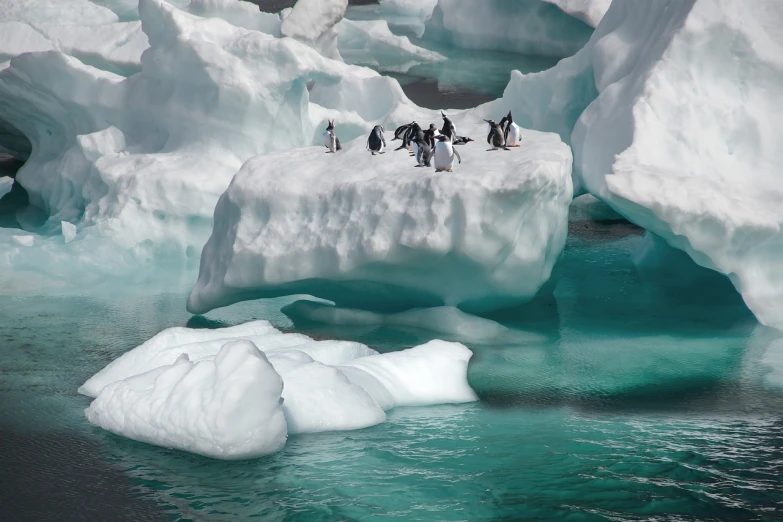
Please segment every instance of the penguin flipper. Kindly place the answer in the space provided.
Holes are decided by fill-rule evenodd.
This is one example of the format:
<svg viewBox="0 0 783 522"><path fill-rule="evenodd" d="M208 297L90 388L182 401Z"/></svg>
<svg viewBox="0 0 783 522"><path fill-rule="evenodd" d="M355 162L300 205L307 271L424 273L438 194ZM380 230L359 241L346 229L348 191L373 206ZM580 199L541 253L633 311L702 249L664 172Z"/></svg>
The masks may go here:
<svg viewBox="0 0 783 522"><path fill-rule="evenodd" d="M457 150L455 149L453 149L453 151L458 160L458 163L461 164L461 157Z"/></svg>
<svg viewBox="0 0 783 522"><path fill-rule="evenodd" d="M339 138L335 137L336 146L336 150L338 151L342 150L342 147Z"/></svg>

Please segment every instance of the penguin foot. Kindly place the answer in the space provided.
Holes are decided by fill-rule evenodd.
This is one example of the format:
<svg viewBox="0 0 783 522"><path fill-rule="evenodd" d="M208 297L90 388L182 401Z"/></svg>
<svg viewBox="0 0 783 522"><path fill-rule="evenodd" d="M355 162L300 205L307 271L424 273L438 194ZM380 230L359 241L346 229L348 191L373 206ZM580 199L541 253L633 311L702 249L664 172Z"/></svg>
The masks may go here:
<svg viewBox="0 0 783 522"><path fill-rule="evenodd" d="M508 145L508 147L520 147L520 145L518 144L514 145Z"/></svg>
<svg viewBox="0 0 783 522"><path fill-rule="evenodd" d="M436 169L435 171L436 173L443 172L443 169Z"/></svg>
<svg viewBox="0 0 783 522"><path fill-rule="evenodd" d="M506 148L508 147L503 147L503 150L508 151L512 150L508 148Z"/></svg>
<svg viewBox="0 0 783 522"><path fill-rule="evenodd" d="M380 152L377 154L385 154L385 152Z"/></svg>
<svg viewBox="0 0 783 522"><path fill-rule="evenodd" d="M422 167L422 165L418 164L420 165L415 165L416 168Z"/></svg>
<svg viewBox="0 0 783 522"><path fill-rule="evenodd" d="M446 172L453 172L453 170L451 169L446 169Z"/></svg>

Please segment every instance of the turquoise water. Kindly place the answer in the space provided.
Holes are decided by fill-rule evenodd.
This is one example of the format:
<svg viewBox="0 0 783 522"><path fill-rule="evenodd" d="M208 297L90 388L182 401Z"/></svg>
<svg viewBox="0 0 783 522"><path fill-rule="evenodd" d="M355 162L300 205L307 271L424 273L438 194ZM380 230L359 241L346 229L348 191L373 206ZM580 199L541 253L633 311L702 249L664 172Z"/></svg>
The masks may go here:
<svg viewBox="0 0 783 522"><path fill-rule="evenodd" d="M144 286L95 297L73 295L0 297L0 449L3 455L0 520L19 520L35 511L37 520L349 520L402 518L408 520L776 520L783 518L783 389L770 380L770 353L779 334L758 325L728 283L721 276L638 273L628 256L640 242L639 230L625 222L572 222L568 245L547 293L535 302L493 317L513 330L504 338L469 345L474 351L468 378L482 401L468 405L394 410L383 425L352 432L294 436L278 454L247 462L225 463L125 440L90 426L82 416L89 399L76 395L76 387L102 366L163 328L176 325L212 328L264 317L279 326L317 336L357 339L385 352L429 340L434 335L411 329L351 329L292 323L279 309L296 298L243 303L196 318L184 313L185 288L166 294Z"/></svg>

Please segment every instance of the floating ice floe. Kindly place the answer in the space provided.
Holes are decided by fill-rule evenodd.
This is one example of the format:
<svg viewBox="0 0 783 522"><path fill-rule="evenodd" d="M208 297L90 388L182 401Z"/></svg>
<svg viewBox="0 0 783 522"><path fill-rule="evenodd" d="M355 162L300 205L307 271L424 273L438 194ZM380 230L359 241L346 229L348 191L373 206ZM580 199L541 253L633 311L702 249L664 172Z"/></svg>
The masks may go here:
<svg viewBox="0 0 783 522"><path fill-rule="evenodd" d="M415 167L415 161L403 150L372 157L365 149L365 136L344 145L340 153L326 156L324 147L305 148L251 159L242 168L216 206L213 233L203 250L198 281L188 298L188 311L201 313L242 300L300 293L327 299L340 306L379 311L398 311L417 306L456 306L467 311L492 309L530 300L548 278L566 240L568 206L572 198L570 150L555 135L523 131L523 147L509 151L487 152L485 144L471 143L461 148L462 162L450 173ZM481 137L487 125L456 123L462 133Z"/></svg>
<svg viewBox="0 0 783 522"><path fill-rule="evenodd" d="M467 382L467 366L472 353L461 344L436 341L395 353L380 354L361 344L344 341L315 341L301 334L283 334L262 320L217 330L167 329L114 361L80 387L79 392L95 398L85 413L89 421L117 434L140 441L223 459L251 458L280 450L289 434L358 429L378 424L386 419L385 411L395 407L470 402L477 399Z"/></svg>
<svg viewBox="0 0 783 522"><path fill-rule="evenodd" d="M536 55L562 57L571 56L581 49L590 38L592 28L581 20L571 16L552 3L542 0L439 0L426 24L424 38L442 41L460 48L502 51Z"/></svg>

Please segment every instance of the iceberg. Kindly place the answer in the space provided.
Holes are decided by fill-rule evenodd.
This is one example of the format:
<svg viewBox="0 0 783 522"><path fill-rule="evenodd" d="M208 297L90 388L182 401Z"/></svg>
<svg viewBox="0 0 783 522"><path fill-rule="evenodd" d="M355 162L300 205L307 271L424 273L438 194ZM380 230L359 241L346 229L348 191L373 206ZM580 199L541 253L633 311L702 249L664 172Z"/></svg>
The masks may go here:
<svg viewBox="0 0 783 522"><path fill-rule="evenodd" d="M783 84L783 39L774 28L783 20L783 11L776 2L758 2L749 7L727 0L698 0L694 2L614 2L583 49L545 72L523 75L515 71L502 98L473 110L477 117L495 114L507 107L514 111L515 120L525 127L558 133L574 150L574 195L589 192L632 222L650 231L669 245L687 253L698 264L727 275L761 323L783 328L783 282L775 261L783 250L783 212L777 202L782 196L776 168L783 159L776 144L780 133L768 115L783 113L783 103L775 94Z"/></svg>
<svg viewBox="0 0 783 522"><path fill-rule="evenodd" d="M413 66L423 63L445 61L446 57L436 52L412 44L407 37L394 35L391 31L387 22L382 20L360 21L355 21L344 19L336 27L337 33L337 44L340 55L348 63L379 68L389 71L405 72Z"/></svg>
<svg viewBox="0 0 783 522"><path fill-rule="evenodd" d="M424 38L442 41L461 48L512 52L527 54L560 57L572 56L588 42L593 29L581 20L571 16L552 3L540 0L483 0L479 2L472 0L439 0L425 26Z"/></svg>
<svg viewBox="0 0 783 522"><path fill-rule="evenodd" d="M593 46L592 61L598 96L579 118L572 135L573 153L587 189L629 219L687 253L698 264L727 275L761 323L783 328L783 282L777 261L783 252L783 210L778 202L783 198L778 167L783 161L783 151L776 145L781 133L769 115L783 113L783 102L776 94L783 85L783 38L775 28L783 19L783 10L774 2L761 2L748 5L722 0L700 0L696 2L614 3L599 27L613 27L612 32ZM637 36L631 44L620 44L621 35L631 32Z"/></svg>
<svg viewBox="0 0 783 522"><path fill-rule="evenodd" d="M127 438L222 459L252 458L282 449L288 434L360 429L386 421L386 411L396 407L472 402L477 398L467 382L467 368L472 352L461 344L437 341L399 352L380 354L362 344L345 341L317 341L300 334L283 334L266 321L257 321L215 330L169 328L114 361L83 384L78 392L96 398L85 411L88 421Z"/></svg>
<svg viewBox="0 0 783 522"><path fill-rule="evenodd" d="M251 341L239 340L224 344L213 360L191 361L184 354L173 363L108 385L84 412L90 422L116 434L139 441L221 459L239 459L256 457L279 451L287 440L287 427L280 399L283 383L266 358Z"/></svg>
<svg viewBox="0 0 783 522"><path fill-rule="evenodd" d="M439 0L379 0L378 15L389 23L389 25L400 27L412 33L417 37L421 37L425 31L425 22L431 15Z"/></svg>
<svg viewBox="0 0 783 522"><path fill-rule="evenodd" d="M17 249L9 252L1 260L76 285L101 273L114 276L154 261L183 266L195 262L210 232L215 202L245 160L258 154L316 143L325 118L341 118L342 139L349 139L390 118L409 118L415 107L407 101L397 83L370 70L326 58L300 42L229 24L225 19L199 17L162 0L140 0L138 12L148 46L141 55L138 72L128 77L112 72L106 63L89 65L59 49L16 55L0 72L0 139L6 149L30 155L15 179L29 194L31 207L46 223L27 227L45 235L59 234L62 220L77 225L85 240L68 244L68 249L55 252L45 240L37 244L39 261ZM188 8L205 14L221 2L192 2ZM352 92L354 100L335 99L332 92ZM95 25L99 34L118 22L112 14L107 26ZM63 256L74 260L65 264L54 261ZM220 11L229 19L239 11ZM67 26L54 31L65 38ZM258 24L248 15L246 25ZM355 104L363 97L365 108Z"/></svg>
<svg viewBox="0 0 783 522"><path fill-rule="evenodd" d="M455 306L466 311L490 310L530 300L548 278L566 240L568 206L572 198L570 150L556 135L523 131L524 147L510 151L487 152L478 142L461 147L462 162L450 173L417 167L405 151L372 156L365 149L364 136L344 145L340 153L327 156L319 146L252 158L242 168L216 206L213 232L202 253L199 278L187 301L188 310L198 314L243 300L293 294L307 294L329 300L342 307L388 312L401 311L412 307ZM470 135L482 136L487 126L456 121L457 127Z"/></svg>

